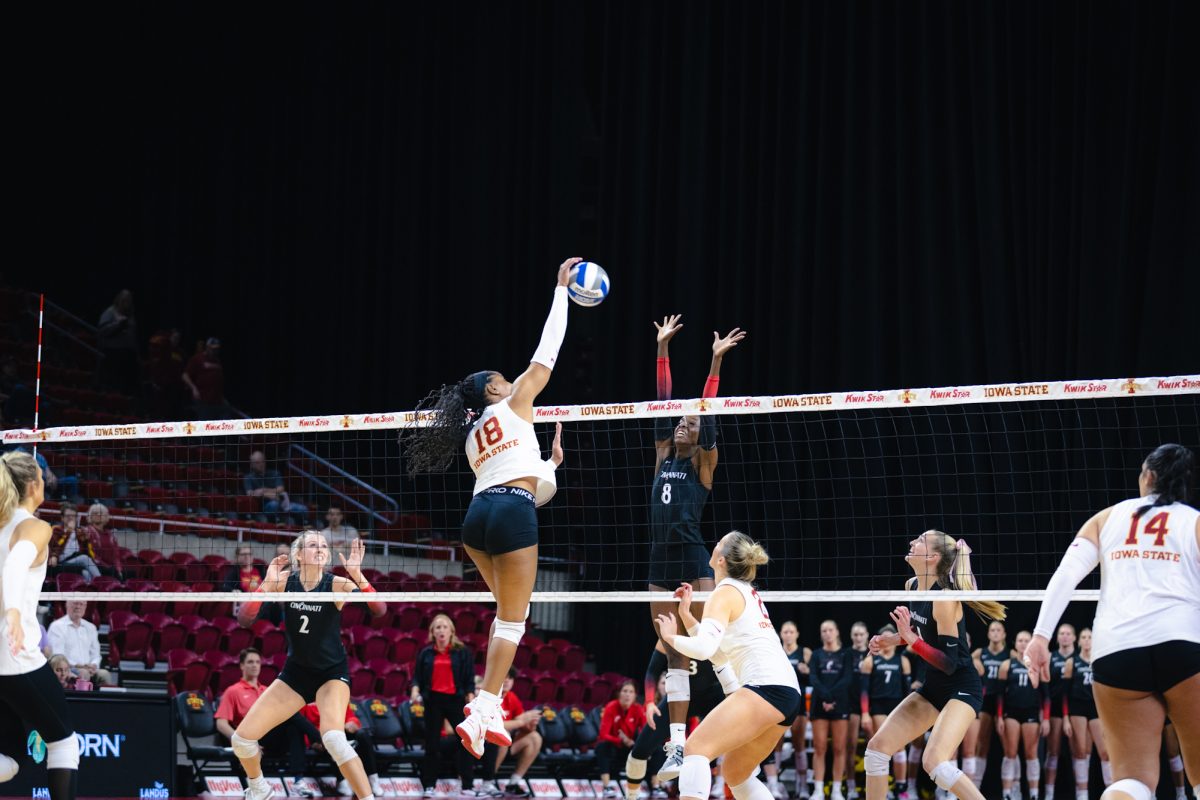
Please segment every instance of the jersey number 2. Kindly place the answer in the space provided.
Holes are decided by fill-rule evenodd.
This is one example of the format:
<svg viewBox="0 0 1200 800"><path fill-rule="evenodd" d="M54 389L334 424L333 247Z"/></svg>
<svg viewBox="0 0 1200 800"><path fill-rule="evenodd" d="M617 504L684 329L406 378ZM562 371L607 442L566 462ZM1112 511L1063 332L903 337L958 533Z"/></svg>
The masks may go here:
<svg viewBox="0 0 1200 800"><path fill-rule="evenodd" d="M301 625L298 631L300 633L305 634L309 633L308 627L309 619L307 615L300 615Z"/></svg>
<svg viewBox="0 0 1200 800"><path fill-rule="evenodd" d="M502 440L504 435L498 419L495 417L491 417L478 429L474 433L475 440L478 450L482 452L485 448L485 439L487 447L498 443Z"/></svg>
<svg viewBox="0 0 1200 800"><path fill-rule="evenodd" d="M1169 512L1161 512L1150 519L1141 533L1146 534L1152 534L1156 537L1152 546L1159 547L1164 547L1164 538L1169 532L1167 526ZM1137 539L1138 533L1139 517L1135 516L1131 519L1131 525L1125 544L1135 546L1139 543Z"/></svg>

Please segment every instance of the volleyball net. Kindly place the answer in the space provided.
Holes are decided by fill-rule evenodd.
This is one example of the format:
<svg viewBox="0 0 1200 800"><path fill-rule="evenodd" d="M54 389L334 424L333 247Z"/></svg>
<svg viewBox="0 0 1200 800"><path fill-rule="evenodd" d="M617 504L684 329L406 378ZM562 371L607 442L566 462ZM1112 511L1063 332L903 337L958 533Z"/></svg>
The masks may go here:
<svg viewBox="0 0 1200 800"><path fill-rule="evenodd" d="M772 559L758 577L767 599L807 602L833 599L902 599L908 542L927 528L942 530L967 541L982 595L1002 600L1037 599L1073 535L1094 511L1135 494L1140 463L1156 445L1173 441L1195 449L1200 439L1200 375L537 407L534 420L547 455L556 422L563 423L564 464L557 470L558 495L539 511L540 562L535 601L645 600L650 557L649 509L660 420L695 414L715 416L719 461L701 527L708 546L735 527L763 542ZM40 514L60 530L72 500L88 551L95 550L101 576L60 552L46 597L128 603L130 593L158 592L160 599L230 599L222 591L236 587L238 565L265 564L303 528L327 529L332 550L346 552L355 535L367 543L363 570L386 601L488 601L490 594L463 553L458 532L474 483L465 457L443 474L409 478L398 432L427 421L414 411L371 414L61 427L37 431L4 431L5 444L36 447L59 479ZM1077 596L1095 597L1094 575Z"/></svg>

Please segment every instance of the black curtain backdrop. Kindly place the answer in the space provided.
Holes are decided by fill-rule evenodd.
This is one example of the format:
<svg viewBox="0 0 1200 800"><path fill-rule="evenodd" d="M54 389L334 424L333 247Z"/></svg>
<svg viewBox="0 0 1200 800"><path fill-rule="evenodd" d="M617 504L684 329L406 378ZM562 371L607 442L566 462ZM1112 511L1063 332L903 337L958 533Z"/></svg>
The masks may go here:
<svg viewBox="0 0 1200 800"><path fill-rule="evenodd" d="M724 365L723 392L752 394L1198 372L1196 300L1200 284L1199 6L1190 2L837 2L559 2L424 4L129 3L31 9L13 32L29 55L19 164L31 171L18 238L37 238L5 275L94 320L122 286L134 290L141 331L178 325L187 339L222 337L230 398L254 416L408 409L432 387L483 367L520 372L536 344L559 261L574 254L603 263L614 282L611 297L597 309L573 308L558 372L542 399L550 403L645 399L653 393L653 318L682 311L686 325L672 349L677 397L700 393L713 330L742 326L751 334ZM627 613L631 647L613 648L596 606L593 649L616 668L639 670L651 633L640 612ZM828 610L799 609L807 644Z"/></svg>

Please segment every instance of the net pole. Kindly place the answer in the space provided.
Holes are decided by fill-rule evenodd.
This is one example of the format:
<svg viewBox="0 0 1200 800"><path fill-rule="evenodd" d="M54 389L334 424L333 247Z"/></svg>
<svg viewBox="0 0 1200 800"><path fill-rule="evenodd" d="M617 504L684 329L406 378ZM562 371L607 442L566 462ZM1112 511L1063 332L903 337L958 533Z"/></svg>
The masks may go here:
<svg viewBox="0 0 1200 800"><path fill-rule="evenodd" d="M40 410L40 389L42 358L44 322L44 309L45 297L44 293L39 293L38 328L35 385L35 410L33 422L33 432L37 432L39 428ZM33 447L33 454L36 459L38 448L36 438Z"/></svg>

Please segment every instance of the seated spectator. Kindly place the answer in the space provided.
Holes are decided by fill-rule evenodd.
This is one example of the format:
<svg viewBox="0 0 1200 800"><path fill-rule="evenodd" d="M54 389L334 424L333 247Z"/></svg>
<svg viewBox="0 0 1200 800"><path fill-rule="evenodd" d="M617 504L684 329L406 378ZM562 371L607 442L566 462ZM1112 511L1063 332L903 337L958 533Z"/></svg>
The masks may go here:
<svg viewBox="0 0 1200 800"><path fill-rule="evenodd" d="M230 565L226 570L219 590L224 591L256 592L265 575L265 566L254 563L253 550L249 544L243 543L238 545L235 555L236 563Z"/></svg>
<svg viewBox="0 0 1200 800"><path fill-rule="evenodd" d="M261 671L262 659L259 651L254 648L245 648L238 656L243 678L225 690L214 716L217 731L228 740L242 721L253 704L267 689L258 680ZM314 741L320 741L320 732L305 718L297 713L265 735L258 743L266 756L280 756L286 752L287 772L297 779L303 776L305 765L305 736ZM306 789L297 789L301 797L315 797L314 793Z"/></svg>
<svg viewBox="0 0 1200 800"><path fill-rule="evenodd" d="M626 760L638 733L646 722L644 707L637 703L637 686L631 679L621 684L618 699L608 702L603 711L596 748L596 759L605 798L619 798L624 794L611 778L613 774L619 774Z"/></svg>
<svg viewBox="0 0 1200 800"><path fill-rule="evenodd" d="M76 678L71 669L71 666L66 656L61 655L52 655L49 659L49 665L64 690L69 691L73 691L75 687Z"/></svg>
<svg viewBox="0 0 1200 800"><path fill-rule="evenodd" d="M138 395L140 387L140 364L137 333L132 292L123 288L115 297L112 304L102 312L97 325L97 345L102 353L100 365L100 384L129 395Z"/></svg>
<svg viewBox="0 0 1200 800"><path fill-rule="evenodd" d="M262 498L263 502L262 511L277 518L281 516L287 516L292 524L303 524L309 510L303 504L292 502L285 489L282 477L278 470L265 468L265 455L260 451L254 451L250 457L250 470L244 477L244 487L247 495Z"/></svg>
<svg viewBox="0 0 1200 800"><path fill-rule="evenodd" d="M359 537L359 532L352 526L344 523L344 515L341 507L331 504L326 513L327 527L320 532L325 536L331 551L335 552L349 549L350 544Z"/></svg>
<svg viewBox="0 0 1200 800"><path fill-rule="evenodd" d="M369 730L364 728L360 720L348 704L346 712L345 733L353 741L356 751L362 762L371 786L372 793L377 797L382 796L382 786L379 782L375 745ZM305 705L301 712L316 728L320 728L320 712L316 702ZM337 786L338 795L353 796L353 791L346 779L342 777ZM310 739L309 745L320 752L324 750L323 741L319 737L314 740Z"/></svg>
<svg viewBox="0 0 1200 800"><path fill-rule="evenodd" d="M192 356L180 377L190 392L193 400L192 413L193 418L202 420L213 419L227 419L235 414L225 398L223 366L220 357L221 342L215 337L209 337L204 343L204 347Z"/></svg>
<svg viewBox="0 0 1200 800"><path fill-rule="evenodd" d="M485 745L485 754L482 761L481 784L476 796L494 796L502 794L513 796L527 796L528 792L520 783L542 749L543 739L537 728L541 715L537 710L526 711L521 701L512 690L517 674L516 668L510 668L508 676L502 686L501 704L504 714L504 726L513 740L511 747L503 747L490 744ZM495 775L509 754L515 758L516 764L506 789L501 790L495 782Z"/></svg>
<svg viewBox="0 0 1200 800"><path fill-rule="evenodd" d="M102 574L111 575L124 581L124 567L121 555L121 548L114 532L109 529L110 517L108 508L100 503L95 503L88 508L88 525L84 527L82 532L88 543L88 551Z"/></svg>
<svg viewBox="0 0 1200 800"><path fill-rule="evenodd" d="M427 796L432 796L438 775L441 737L443 726L447 720L453 728L464 719L463 707L475 696L474 654L458 639L453 621L445 614L436 614L429 626L429 644L418 653L415 660L411 699L424 704L425 755L421 767L421 780ZM464 794L473 788L473 771L472 754L462 745L454 748L457 769Z"/></svg>
<svg viewBox="0 0 1200 800"><path fill-rule="evenodd" d="M149 385L149 413L154 420L176 420L181 418L183 409L192 396L183 379L185 364L184 356L180 347L181 337L177 329L156 331L149 341L147 369Z"/></svg>
<svg viewBox="0 0 1200 800"><path fill-rule="evenodd" d="M66 614L52 622L48 629L48 635L52 652L56 655L64 655L79 680L92 682L95 677L99 683L108 684L111 677L107 670L100 669L100 648L97 628L94 624L84 618L87 606L86 600L67 600L66 605Z"/></svg>
<svg viewBox="0 0 1200 800"><path fill-rule="evenodd" d="M74 505L67 503L61 506L60 524L53 527L49 551L48 566L52 569L72 568L81 570L85 580L90 581L102 574L95 560L95 552L91 541L77 528L78 514Z"/></svg>

